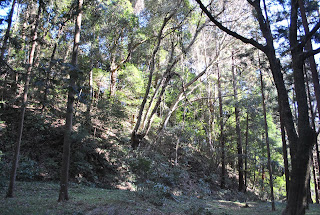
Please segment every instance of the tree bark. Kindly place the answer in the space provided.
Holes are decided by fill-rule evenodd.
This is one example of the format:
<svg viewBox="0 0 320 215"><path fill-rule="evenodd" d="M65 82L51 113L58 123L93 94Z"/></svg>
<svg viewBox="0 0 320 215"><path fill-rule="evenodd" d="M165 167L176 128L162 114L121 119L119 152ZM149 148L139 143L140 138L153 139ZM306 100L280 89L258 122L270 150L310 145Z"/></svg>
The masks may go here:
<svg viewBox="0 0 320 215"><path fill-rule="evenodd" d="M220 186L222 189L225 188L226 177L226 173L225 154L225 143L224 130L223 111L223 105L221 87L221 76L220 72L219 65L217 65L217 74L218 78L217 81L218 91L219 109L219 114L220 134L219 143L220 141L221 157L221 171L220 182Z"/></svg>
<svg viewBox="0 0 320 215"><path fill-rule="evenodd" d="M233 82L233 86L235 105L235 114L236 126L237 140L237 144L238 162L239 182L238 186L238 190L242 192L246 191L245 190L244 180L243 171L243 153L241 135L240 120L239 111L237 91L237 82L236 78L234 60L234 55L232 51L232 70Z"/></svg>
<svg viewBox="0 0 320 215"><path fill-rule="evenodd" d="M3 42L0 55L2 59L4 59L4 55L7 48L8 40L10 36L10 32L12 23L12 19L15 5L16 1L17 0L13 0L12 5L7 21L8 25L6 31L3 41Z"/></svg>
<svg viewBox="0 0 320 215"><path fill-rule="evenodd" d="M312 56L307 59L308 63L309 62L311 74L312 74L312 79L314 88L315 98L316 96L318 114L320 115L320 89L319 78L317 70L317 67L314 56ZM302 21L305 33L305 34L309 34L310 33L308 25L308 21L307 21L305 9L303 0L298 0L299 4ZM306 43L305 49L307 50L305 51L309 51L313 50L311 40L309 39Z"/></svg>
<svg viewBox="0 0 320 215"><path fill-rule="evenodd" d="M283 118L282 114L280 112L280 123L281 129L282 145L282 149L284 164L284 170L286 182L286 199L288 200L289 189L290 185L290 176L289 167L288 156L287 147L286 138L285 129L284 125Z"/></svg>
<svg viewBox="0 0 320 215"><path fill-rule="evenodd" d="M39 6L35 21L35 23L32 30L32 40L27 67L28 67L26 75L25 82L23 97L21 108L21 115L19 124L18 129L18 136L17 141L15 145L14 157L13 158L11 171L10 176L10 181L6 197L10 197L9 198L13 197L14 188L15 186L16 176L19 160L20 154L20 150L22 138L24 122L24 118L28 99L28 94L30 79L30 74L32 71L34 60L34 56L37 44L36 39L37 41L37 32L39 24L40 19L40 15L42 10L43 3L42 0L39 0Z"/></svg>
<svg viewBox="0 0 320 215"><path fill-rule="evenodd" d="M83 0L78 0L77 11L77 16L75 24L74 42L73 49L71 65L72 63L73 67L70 72L70 76L68 94L66 121L64 137L63 150L62 164L60 182L60 188L59 197L58 201L65 201L69 200L68 189L69 172L70 160L70 156L71 134L72 130L73 110L76 84L77 76L77 71L76 67L77 67L79 47L82 16L82 10Z"/></svg>
<svg viewBox="0 0 320 215"><path fill-rule="evenodd" d="M245 141L245 152L244 150L245 158L245 166L244 175L245 191L246 191L248 185L247 181L248 183L248 149L249 133L249 114L247 110L246 124Z"/></svg>
<svg viewBox="0 0 320 215"><path fill-rule="evenodd" d="M57 44L57 42L54 46L50 60L49 67L48 66L48 71L46 71L46 77L44 91L44 95L42 103L42 108L41 112L43 113L44 112L48 102L47 99L48 101L47 97L49 89L48 89L49 87L50 75L53 64L54 57L56 52Z"/></svg>
<svg viewBox="0 0 320 215"><path fill-rule="evenodd" d="M267 162L269 173L269 181L271 194L272 210L273 211L275 211L274 192L273 189L273 177L271 163L271 159L270 146L268 132L268 127L266 111L265 98L264 92L264 88L262 72L260 69L260 79L261 89L262 101L264 120L265 136L266 140L265 138L267 149L267 156L268 160Z"/></svg>
<svg viewBox="0 0 320 215"><path fill-rule="evenodd" d="M303 47L299 44L297 32L298 12L298 1L291 1L291 10L289 34L290 48L291 46L292 65L294 80L296 96L298 107L298 132L299 138L295 144L291 144L290 149L292 164L291 180L288 203L286 208L283 214L305 214L305 210L307 203L307 190L310 173L309 162L310 164L310 156L316 136L314 131L311 127L309 121L309 116L307 99L305 82L303 70L304 59L301 57L303 52Z"/></svg>

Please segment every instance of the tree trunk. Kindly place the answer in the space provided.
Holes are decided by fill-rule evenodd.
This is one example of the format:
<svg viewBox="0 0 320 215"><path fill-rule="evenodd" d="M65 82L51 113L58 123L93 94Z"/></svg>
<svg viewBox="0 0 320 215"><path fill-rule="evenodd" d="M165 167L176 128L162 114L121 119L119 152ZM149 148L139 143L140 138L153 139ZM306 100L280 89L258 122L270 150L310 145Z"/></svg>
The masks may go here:
<svg viewBox="0 0 320 215"><path fill-rule="evenodd" d="M307 59L309 63L310 67L311 75L312 73L312 79L314 88L315 98L316 96L318 114L320 115L320 89L319 78L317 70L317 67L314 56L312 56ZM308 21L307 21L305 9L303 0L298 0L299 4L302 21L305 33L305 34L309 34L310 32L309 33ZM305 47L306 51L310 51L313 50L311 40L308 40Z"/></svg>
<svg viewBox="0 0 320 215"><path fill-rule="evenodd" d="M318 176L315 174L320 174L316 172L316 168L318 170L319 168L314 165L318 162L315 162L313 159L312 162L313 160L312 164L313 176L314 181L314 185L315 193L316 203L319 204L319 189L316 177ZM314 155L312 158L314 159Z"/></svg>
<svg viewBox="0 0 320 215"><path fill-rule="evenodd" d="M110 87L109 98L115 97L114 96L116 91L116 87L117 73L117 65L115 63L115 59L113 58L111 63L110 80Z"/></svg>
<svg viewBox="0 0 320 215"><path fill-rule="evenodd" d="M75 24L74 43L73 48L72 59L71 63L74 67L70 72L70 76L68 94L67 110L66 117L66 121L64 137L63 150L62 164L60 182L60 188L59 197L58 201L64 201L69 200L68 189L69 172L70 160L70 155L71 135L72 129L73 111L75 91L77 76L77 70L75 69L77 65L80 37L81 26L82 16L82 10L83 0L78 0L77 12L77 16Z"/></svg>
<svg viewBox="0 0 320 215"><path fill-rule="evenodd" d="M289 31L289 36L292 59L292 66L294 77L295 90L298 106L298 132L299 136L297 144L291 145L290 149L292 164L291 182L290 187L288 203L286 208L283 214L305 214L305 209L307 202L307 190L310 173L310 156L316 137L314 130L310 127L309 118L308 106L303 68L304 61L302 58L303 49L299 44L297 32L298 8L298 2L292 0L291 5L291 21Z"/></svg>
<svg viewBox="0 0 320 215"><path fill-rule="evenodd" d="M139 112L135 126L131 134L131 144L134 149L139 145L140 139L138 132L138 130L140 126L143 113L145 105L147 101L151 87L153 75L153 73L155 69L155 58L158 51L159 50L162 38L163 31L169 20L172 18L176 11L175 11L165 18L159 31L157 37L157 43L153 52L149 66L149 73L148 82L145 94L142 102L140 106Z"/></svg>
<svg viewBox="0 0 320 215"><path fill-rule="evenodd" d="M247 184L248 180L248 147L249 131L249 114L247 110L246 125L246 131L245 136L246 134L245 143L245 153L244 151L245 157L245 170L244 172L245 176L244 174L245 185L245 189L247 189L248 183Z"/></svg>
<svg viewBox="0 0 320 215"><path fill-rule="evenodd" d="M23 98L21 108L21 115L19 124L18 129L18 136L17 141L15 145L14 157L13 158L11 171L10 176L10 181L6 197L13 197L14 188L15 186L16 176L19 160L21 143L23 130L24 122L24 118L27 104L30 79L30 74L32 71L34 60L34 56L36 48L37 42L36 43L37 37L37 33L42 6L42 0L39 0L39 4L38 13L37 12L35 23L32 30L32 41L29 56L27 73L26 74L26 79L24 89Z"/></svg>
<svg viewBox="0 0 320 215"><path fill-rule="evenodd" d="M16 1L17 0L13 0L12 5L7 21L8 25L6 31L3 41L3 42L0 55L2 59L4 59L4 55L7 48L8 40L10 36L11 25L12 23L12 18L13 14Z"/></svg>
<svg viewBox="0 0 320 215"><path fill-rule="evenodd" d="M225 143L224 130L223 111L223 105L221 87L221 76L220 72L219 65L217 65L217 81L218 91L219 109L219 114L220 134L219 143L220 141L221 159L221 169L220 182L220 186L222 189L225 188L226 177L226 173L225 156Z"/></svg>
<svg viewBox="0 0 320 215"><path fill-rule="evenodd" d="M165 72L167 73L165 76L165 80L159 95L158 98L158 99L149 117L145 128L143 132L144 137L149 131L150 130L153 119L154 114L156 113L159 107L163 96L167 86L168 86L169 82L173 76L173 75L170 70L169 72Z"/></svg>
<svg viewBox="0 0 320 215"><path fill-rule="evenodd" d="M49 85L51 69L53 65L53 62L56 51L57 46L57 42L54 46L51 57L48 70L46 72L46 77L45 84L44 95L42 103L42 108L41 112L45 111L45 109L47 105L48 101L47 102L47 97L49 89Z"/></svg>
<svg viewBox="0 0 320 215"><path fill-rule="evenodd" d="M273 177L271 163L271 159L270 146L268 132L268 127L266 111L265 98L264 92L264 88L262 72L260 69L260 76L261 88L262 102L264 118L265 136L266 139L267 153L268 162L267 162L269 173L269 181L271 193L272 211L275 211L274 192L273 189Z"/></svg>
<svg viewBox="0 0 320 215"><path fill-rule="evenodd" d="M286 182L286 198L288 201L288 196L290 184L290 175L289 168L288 155L287 148L286 137L284 125L283 118L282 114L280 112L280 123L281 129L282 145L282 149L284 164L284 170Z"/></svg>
<svg viewBox="0 0 320 215"><path fill-rule="evenodd" d="M239 111L238 102L237 89L236 78L234 62L234 55L232 51L232 70L233 82L233 86L235 105L235 116L236 124L237 142L238 162L239 182L238 190L242 192L246 191L245 190L244 182L243 169L243 154L241 136L241 131L240 124Z"/></svg>
<svg viewBox="0 0 320 215"><path fill-rule="evenodd" d="M183 85L183 89L181 89L175 101L174 101L169 109L169 110L159 129L158 133L161 133L162 130L165 129L168 122L172 114L176 109L177 108L179 103L183 98L191 93L195 90L195 88L191 89L187 94L186 91L187 89L201 77L204 75L209 67L208 65L201 73L200 73L190 81L184 86Z"/></svg>

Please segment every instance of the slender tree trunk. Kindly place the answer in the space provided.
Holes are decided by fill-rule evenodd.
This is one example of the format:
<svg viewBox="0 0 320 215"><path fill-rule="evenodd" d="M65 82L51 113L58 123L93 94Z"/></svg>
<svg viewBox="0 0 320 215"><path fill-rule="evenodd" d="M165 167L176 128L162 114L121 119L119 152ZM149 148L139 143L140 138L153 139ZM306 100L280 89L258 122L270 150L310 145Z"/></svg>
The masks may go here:
<svg viewBox="0 0 320 215"><path fill-rule="evenodd" d="M243 167L243 151L242 146L241 135L240 120L238 102L237 89L236 78L234 60L234 55L232 51L232 67L233 83L233 87L235 103L235 116L236 124L237 142L238 162L239 181L239 185L238 190L242 192L244 192L245 188L244 184Z"/></svg>
<svg viewBox="0 0 320 215"><path fill-rule="evenodd" d="M165 129L168 122L172 114L176 109L177 108L179 103L183 98L191 93L195 90L195 88L191 89L187 94L186 91L192 84L193 84L201 77L204 75L209 67L208 65L201 73L200 73L190 81L180 90L179 94L176 99L172 104L164 120L159 129L158 134L161 133L162 130Z"/></svg>
<svg viewBox="0 0 320 215"><path fill-rule="evenodd" d="M316 203L319 204L319 188L317 178L317 174L318 174L320 173L316 171L319 171L319 167L315 166L317 165L317 161L316 163L315 160L314 155L312 155L312 167L313 173L314 185L315 193Z"/></svg>
<svg viewBox="0 0 320 215"><path fill-rule="evenodd" d="M271 159L270 146L268 132L268 127L266 111L265 99L264 90L263 78L261 70L260 71L260 76L261 88L262 102L264 118L265 136L266 139L267 153L268 162L267 162L269 173L269 181L271 193L272 211L275 211L274 192L273 189L273 176L272 172Z"/></svg>
<svg viewBox="0 0 320 215"><path fill-rule="evenodd" d="M306 69L306 67L304 67L305 76L307 93L308 98L308 102L310 111L310 115L312 128L314 130L316 129L315 122L315 114L312 107L312 99L310 91L309 83L308 72ZM315 138L315 146L310 156L311 156L312 165L313 169L313 174L315 174L315 171L313 159L318 159L317 160L319 164L319 151L317 142L317 138ZM317 180L315 180L315 185L316 202L318 205L319 201L319 190L317 182ZM309 183L308 187L310 195L308 202L312 202L311 194L310 183ZM314 150L316 154L315 158L314 157ZM314 179L316 179L315 176ZM318 168L319 170L319 165ZM310 182L310 177L309 180Z"/></svg>
<svg viewBox="0 0 320 215"><path fill-rule="evenodd" d="M319 76L317 71L317 67L314 56L312 56L307 59L309 63L310 67L311 75L312 73L312 79L314 88L315 98L316 96L318 114L320 114L320 91ZM308 21L307 21L305 9L303 0L298 0L299 4L302 21L305 33L305 34L309 34L310 32L309 33ZM306 51L310 51L313 50L311 40L308 40L305 47Z"/></svg>
<svg viewBox="0 0 320 215"><path fill-rule="evenodd" d="M93 69L94 68L90 69L89 76L89 93L88 97L89 97L88 99L86 111L86 122L88 126L88 129L91 130L91 110L93 99Z"/></svg>
<svg viewBox="0 0 320 215"><path fill-rule="evenodd" d="M145 130L146 122L148 118L148 116L151 110L152 105L158 93L160 88L162 87L163 83L164 75L157 85L155 90L151 98L148 103L148 107L147 107L144 115L142 121L142 130Z"/></svg>
<svg viewBox="0 0 320 215"><path fill-rule="evenodd" d="M58 201L65 201L69 200L68 189L69 172L70 160L70 155L71 135L72 129L73 111L75 91L77 76L77 72L74 68L70 73L69 87L68 92L68 99L67 106L66 121L64 137L63 150L62 164L60 182L60 188L59 197ZM80 38L81 25L82 17L82 10L83 0L78 0L77 11L77 16L75 24L74 43L73 48L72 59L71 63L75 69L77 65L79 48Z"/></svg>
<svg viewBox="0 0 320 215"><path fill-rule="evenodd" d="M246 125L246 131L245 136L246 134L245 143L245 170L244 174L245 174L244 178L245 182L245 189L247 189L248 183L247 184L248 180L248 147L249 131L249 114L247 110Z"/></svg>
<svg viewBox="0 0 320 215"><path fill-rule="evenodd" d="M54 46L50 60L49 67L47 71L46 72L46 77L45 84L44 95L42 103L42 109L41 111L42 113L45 109L47 105L48 101L47 102L47 97L49 89L49 87L50 75L53 64L55 54L56 52L57 44L57 42Z"/></svg>
<svg viewBox="0 0 320 215"><path fill-rule="evenodd" d="M32 41L29 56L27 73L26 74L26 79L24 89L23 98L21 108L21 115L19 124L18 129L18 136L17 141L15 145L14 157L13 158L11 171L10 176L10 181L7 193L7 197L13 197L14 188L15 186L16 176L19 160L21 143L23 130L24 122L24 118L27 104L30 79L30 74L32 71L34 60L34 56L36 48L37 42L36 43L37 37L37 33L42 6L42 0L39 0L39 6L38 11L32 31Z"/></svg>
<svg viewBox="0 0 320 215"><path fill-rule="evenodd" d="M115 63L115 59L113 58L111 63L110 80L110 87L109 98L115 97L114 96L116 91L116 87L117 73L117 65Z"/></svg>
<svg viewBox="0 0 320 215"><path fill-rule="evenodd" d="M154 114L156 113L159 107L163 96L167 86L168 86L169 82L173 76L173 74L171 74L171 71L169 71L166 76L165 79L165 81L160 92L158 99L148 119L144 132L143 131L144 136L148 134L149 130L150 130L153 119Z"/></svg>
<svg viewBox="0 0 320 215"><path fill-rule="evenodd" d="M281 129L282 145L282 149L284 164L284 170L286 182L286 198L288 201L288 196L290 184L290 176L289 167L288 156L287 147L286 138L285 129L284 125L283 118L282 114L280 112L280 123Z"/></svg>
<svg viewBox="0 0 320 215"><path fill-rule="evenodd" d="M3 41L3 42L0 55L2 59L4 59L4 55L7 48L8 40L10 36L10 32L12 23L12 19L15 5L16 1L17 0L13 0L12 5L7 21L8 25L6 31Z"/></svg>
<svg viewBox="0 0 320 215"><path fill-rule="evenodd" d="M226 177L226 173L225 154L225 143L224 130L223 111L223 105L221 87L221 76L219 66L217 63L217 83L218 91L219 109L219 116L220 132L219 143L220 141L221 159L221 169L220 182L220 186L222 189L225 188Z"/></svg>
<svg viewBox="0 0 320 215"><path fill-rule="evenodd" d="M137 119L137 121L131 135L131 144L133 148L135 148L139 145L139 141L140 137L138 137L138 130L140 126L143 113L145 105L147 101L151 87L153 75L153 73L155 69L155 58L158 51L160 47L163 32L166 25L176 12L177 11L175 11L165 18L159 31L157 37L157 42L155 48L153 52L149 66L149 73L148 82L145 94L142 102L140 106L139 113Z"/></svg>

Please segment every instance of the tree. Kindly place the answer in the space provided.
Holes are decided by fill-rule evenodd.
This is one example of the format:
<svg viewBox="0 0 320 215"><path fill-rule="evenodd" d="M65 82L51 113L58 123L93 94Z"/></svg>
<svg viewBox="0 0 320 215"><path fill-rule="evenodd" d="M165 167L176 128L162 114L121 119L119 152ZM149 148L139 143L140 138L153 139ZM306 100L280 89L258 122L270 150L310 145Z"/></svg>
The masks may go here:
<svg viewBox="0 0 320 215"><path fill-rule="evenodd" d="M14 157L13 157L11 170L10 177L10 181L7 193L7 197L13 197L13 193L15 184L16 176L19 160L21 143L22 139L23 130L24 122L24 118L27 105L28 97L29 86L30 80L30 76L33 68L34 60L34 56L37 44L38 30L39 23L43 5L43 1L39 0L39 5L38 10L32 30L32 41L30 49L28 62L27 69L25 77L25 83L23 95L22 99L23 98L21 106L21 115L19 124L18 131L17 130L18 136L17 141L15 145Z"/></svg>
<svg viewBox="0 0 320 215"><path fill-rule="evenodd" d="M70 76L68 92L68 98L67 107L66 120L64 137L63 146L63 154L61 172L59 197L58 201L65 201L69 200L68 189L69 172L70 158L70 152L71 138L73 114L73 107L74 107L76 83L78 75L77 76L78 69L77 69L80 38L81 24L82 18L83 0L78 0L76 10L77 15L75 23L74 42L73 47L72 58L71 63L72 67L70 70Z"/></svg>
<svg viewBox="0 0 320 215"><path fill-rule="evenodd" d="M221 172L220 187L223 188L225 187L226 168L225 153L225 136L224 131L223 104L221 89L221 77L220 72L219 65L217 65L217 75L218 77L217 82L218 90L219 108L219 114L220 120L219 118L220 130L220 135L219 139L221 152Z"/></svg>
<svg viewBox="0 0 320 215"><path fill-rule="evenodd" d="M305 214L307 184L309 175L309 171L310 152L315 142L315 133L309 123L308 107L303 72L303 63L305 59L320 52L320 48L306 52L302 51L305 44L320 27L320 21L315 25L309 34L304 35L300 41L298 33L298 10L299 6L297 1L289 1L290 5L290 18L289 37L292 65L296 95L298 106L298 127L296 131L288 99L288 94L284 82L280 61L276 55L276 51L274 47L273 37L268 20L263 14L260 0L246 0L253 8L255 12L255 17L259 24L260 30L265 40L265 44L262 44L253 39L249 39L227 28L212 15L200 0L196 0L200 7L207 15L214 24L222 30L245 43L250 44L261 51L267 56L278 94L278 100L280 111L283 115L286 129L289 141L292 164L291 181L288 202L283 214Z"/></svg>
<svg viewBox="0 0 320 215"><path fill-rule="evenodd" d="M234 59L234 54L232 51L232 70L233 89L235 104L234 108L236 125L237 141L238 164L239 181L238 188L239 191L244 192L245 190L244 178L243 171L243 153L241 136L241 132L239 115L238 96L237 87L235 70Z"/></svg>
<svg viewBox="0 0 320 215"><path fill-rule="evenodd" d="M5 52L7 48L8 40L10 36L10 33L12 21L14 9L16 1L17 0L13 0L10 12L7 20L8 24L4 38L3 37L3 42L1 50L0 56L3 60L5 53Z"/></svg>
<svg viewBox="0 0 320 215"><path fill-rule="evenodd" d="M271 162L270 144L269 141L268 127L266 109L265 98L264 91L264 87L262 71L260 69L260 76L261 90L262 102L264 119L265 135L265 140L267 148L267 157L268 159L267 164L269 173L269 177L270 181L269 181L271 193L272 209L274 212L275 210L274 194L273 187L273 178Z"/></svg>

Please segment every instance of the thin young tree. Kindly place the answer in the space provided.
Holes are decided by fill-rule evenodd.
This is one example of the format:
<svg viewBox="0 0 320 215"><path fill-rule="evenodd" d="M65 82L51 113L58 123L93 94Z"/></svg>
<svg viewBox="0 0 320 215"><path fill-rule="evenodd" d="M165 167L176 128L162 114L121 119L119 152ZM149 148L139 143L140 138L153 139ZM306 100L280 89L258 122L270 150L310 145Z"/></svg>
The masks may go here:
<svg viewBox="0 0 320 215"><path fill-rule="evenodd" d="M288 149L286 138L286 134L284 124L284 120L282 115L280 112L280 125L281 129L282 147L282 152L284 164L284 170L286 182L286 198L288 201L288 196L290 184L290 178L289 165L288 156L288 152L287 147Z"/></svg>
<svg viewBox="0 0 320 215"><path fill-rule="evenodd" d="M264 89L264 85L262 72L260 69L260 81L261 89L262 103L264 120L265 138L265 140L267 148L267 165L269 173L269 182L271 194L272 210L273 211L275 211L276 208L275 207L274 195L273 184L273 178L271 162L271 157L270 148L269 137L268 126L266 110L265 98Z"/></svg>
<svg viewBox="0 0 320 215"><path fill-rule="evenodd" d="M73 114L73 110L75 99L75 94L77 75L77 70L78 58L80 38L81 27L82 15L83 0L78 0L77 5L76 12L77 14L75 23L74 42L73 47L72 58L71 63L73 67L70 71L70 76L68 92L67 111L66 116L66 120L64 136L62 162L60 182L60 189L58 201L65 201L69 200L68 189L69 172L70 160L70 154L71 136L72 128Z"/></svg>
<svg viewBox="0 0 320 215"><path fill-rule="evenodd" d="M221 82L221 76L219 66L219 64L217 64L217 83L218 91L219 109L219 113L220 135L219 140L220 144L221 156L221 169L220 182L220 186L221 188L225 188L226 178L226 174L225 155L225 142L224 129L223 110L223 106Z"/></svg>
<svg viewBox="0 0 320 215"><path fill-rule="evenodd" d="M28 97L29 86L30 80L30 76L33 68L34 60L34 56L37 44L38 32L37 34L40 19L40 15L42 11L43 4L43 0L39 0L38 12L37 13L32 29L31 38L32 40L29 55L27 69L25 76L25 83L24 90L22 98L21 111L20 119L17 134L18 132L18 136L17 141L15 144L14 157L13 157L11 170L10 177L10 181L6 197L13 197L13 195L15 184L17 171L19 160L21 143L22 139L24 122L24 118L27 105Z"/></svg>
<svg viewBox="0 0 320 215"><path fill-rule="evenodd" d="M238 178L239 176L238 183L238 190L242 192L246 191L245 190L244 178L243 171L243 153L241 136L240 119L239 113L238 96L237 82L236 78L235 69L234 54L232 51L232 69L231 67L232 73L233 85L233 89L235 104L234 108L235 110L236 131L237 137L237 146L238 166Z"/></svg>

